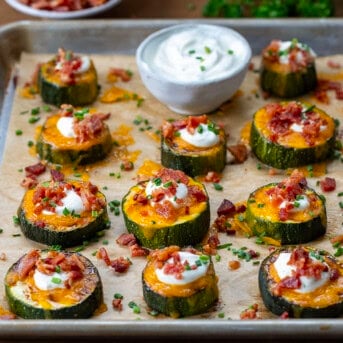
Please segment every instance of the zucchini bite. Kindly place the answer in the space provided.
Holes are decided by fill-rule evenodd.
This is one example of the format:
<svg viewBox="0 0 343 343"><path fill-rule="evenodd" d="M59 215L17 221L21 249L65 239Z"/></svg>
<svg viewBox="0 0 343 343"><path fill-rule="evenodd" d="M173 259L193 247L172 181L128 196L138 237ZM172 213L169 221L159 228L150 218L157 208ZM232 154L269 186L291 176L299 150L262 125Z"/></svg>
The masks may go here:
<svg viewBox="0 0 343 343"><path fill-rule="evenodd" d="M283 169L301 166L319 162L327 159L332 156L334 149L336 132L334 119L332 118L322 110L314 106L299 102L292 101L290 102L272 103L268 104L260 109L254 114L250 137L250 144L253 152L259 160L266 164L279 169Z"/></svg>
<svg viewBox="0 0 343 343"><path fill-rule="evenodd" d="M206 312L218 301L218 289L217 285L218 279L215 274L214 268L210 256L202 254L194 249L188 250L181 250L176 246L172 246L164 249L153 251L148 258L148 262L142 274L143 290L144 298L149 307L161 313L175 318L189 316Z"/></svg>
<svg viewBox="0 0 343 343"><path fill-rule="evenodd" d="M77 253L69 252L31 250L10 267L5 277L5 287L6 295L11 311L20 317L27 319L65 319L88 318L93 315L94 311L101 305L103 300L102 285L97 269L87 258Z"/></svg>
<svg viewBox="0 0 343 343"><path fill-rule="evenodd" d="M317 82L315 63L315 54L309 46L294 39L291 41L284 41L274 40L262 51L262 62L260 78L261 86L263 90L271 94L284 98L292 98L306 93L316 88Z"/></svg>
<svg viewBox="0 0 343 343"><path fill-rule="evenodd" d="M21 229L25 236L30 239L48 245L59 245L63 247L68 247L77 245L93 237L97 232L108 228L109 224L106 201L105 196L99 191L97 187L89 182L71 180L69 181L50 181L44 182L35 187L30 189L25 193L18 211L18 215Z"/></svg>
<svg viewBox="0 0 343 343"><path fill-rule="evenodd" d="M211 171L220 172L223 170L226 164L226 136L224 130L208 119L206 115L196 117L191 116L172 122L165 121L162 128L161 149L161 161L164 166L170 168L184 171L187 175L191 176L204 175Z"/></svg>
<svg viewBox="0 0 343 343"><path fill-rule="evenodd" d="M301 318L322 318L337 317L343 314L343 297L342 299L343 288L341 280L343 276L343 269L340 263L331 255L325 251L307 247L286 247L275 251L262 262L259 272L259 286L262 298L266 307L277 316L287 312L290 317Z"/></svg>
<svg viewBox="0 0 343 343"><path fill-rule="evenodd" d="M62 105L59 113L49 117L43 125L38 135L36 146L36 150L41 159L52 163L64 165L69 164L79 165L91 163L105 158L112 148L112 139L110 131L108 127L104 122L109 116L109 114L97 113L92 113L87 109L77 111L70 105Z"/></svg>
<svg viewBox="0 0 343 343"><path fill-rule="evenodd" d="M322 236L326 231L327 221L325 204L322 198L313 190L307 187L307 182L302 173L295 170L290 177L279 183L272 183L259 188L249 195L245 217L248 225L255 235L271 237L277 240L282 244L296 244L308 242Z"/></svg>
<svg viewBox="0 0 343 343"><path fill-rule="evenodd" d="M153 249L173 245L183 246L192 245L200 243L208 231L210 220L210 212L209 199L204 186L198 182L189 177L181 171L164 168L160 168L149 180L143 181L132 187L123 199L122 204L122 210L126 226L128 231L136 236L142 246Z"/></svg>
<svg viewBox="0 0 343 343"><path fill-rule="evenodd" d="M41 65L39 70L38 81L38 86L41 97L44 102L58 106L65 104L71 104L75 106L80 106L90 104L96 100L99 90L96 70L92 61L88 56L79 56L70 51L66 51L60 47L56 56L51 60Z"/></svg>

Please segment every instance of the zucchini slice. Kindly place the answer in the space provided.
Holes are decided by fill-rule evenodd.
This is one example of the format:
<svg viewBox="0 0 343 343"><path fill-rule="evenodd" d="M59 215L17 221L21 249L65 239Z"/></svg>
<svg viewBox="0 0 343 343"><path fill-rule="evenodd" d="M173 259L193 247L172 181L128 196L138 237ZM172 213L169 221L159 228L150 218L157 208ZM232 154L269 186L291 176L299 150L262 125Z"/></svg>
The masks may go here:
<svg viewBox="0 0 343 343"><path fill-rule="evenodd" d="M10 267L5 277L5 287L6 295L11 311L20 317L27 319L69 319L88 318L93 315L94 311L102 304L103 300L102 283L98 272L95 266L85 257L79 254L71 252L67 252L31 250Z"/></svg>
<svg viewBox="0 0 343 343"><path fill-rule="evenodd" d="M96 70L92 61L86 56L79 56L70 51L59 49L57 55L51 60L41 65L39 70L38 81L39 90L43 101L47 103L52 104L58 107L63 104L71 104L75 106L81 106L93 103L96 100L99 90Z"/></svg>
<svg viewBox="0 0 343 343"><path fill-rule="evenodd" d="M113 145L110 131L104 121L108 116L101 113L91 113L86 109L78 111L74 110L72 106L68 105L62 105L59 113L51 116L44 123L38 136L36 144L36 150L41 159L52 163L64 165L66 164L81 165L95 162L103 159L108 155L111 150Z"/></svg>
<svg viewBox="0 0 343 343"><path fill-rule="evenodd" d="M59 245L63 247L75 246L93 237L96 233L109 227L109 221L105 196L100 192L96 186L88 182L71 180L59 182L52 181L44 182L34 188L27 190L18 209L18 216L23 234L30 239L48 245Z"/></svg>
<svg viewBox="0 0 343 343"><path fill-rule="evenodd" d="M279 169L286 169L316 163L327 159L332 156L334 149L336 132L334 119L317 107L304 103L291 101L291 102L271 103L261 108L254 114L250 138L250 144L253 152L259 160L266 164Z"/></svg>
<svg viewBox="0 0 343 343"><path fill-rule="evenodd" d="M262 51L262 63L260 77L261 86L263 90L271 94L284 98L290 98L305 94L317 87L317 78L315 64L315 54L310 47L305 44L300 43L296 40L289 42L285 42L274 40Z"/></svg>
<svg viewBox="0 0 343 343"><path fill-rule="evenodd" d="M343 288L341 281L343 274L343 269L341 264L331 255L327 252L309 247L285 247L275 251L262 262L259 272L259 286L262 298L266 307L277 316L287 312L290 317L301 318L328 318L341 316L343 312L343 301L342 296Z"/></svg>
<svg viewBox="0 0 343 343"><path fill-rule="evenodd" d="M295 170L289 178L279 183L271 183L261 187L251 193L248 199L245 217L246 222L256 236L264 235L275 239L282 244L297 244L311 241L323 235L326 231L327 222L326 209L323 199L314 190L307 187L307 184L301 173Z"/></svg>
<svg viewBox="0 0 343 343"><path fill-rule="evenodd" d="M200 243L208 231L210 220L210 212L209 199L205 187L200 183L189 177L181 171L165 168L161 168L157 173L151 176L149 180L141 182L131 188L122 200L122 210L127 230L135 235L142 246L154 249L164 247L171 245L186 246Z"/></svg>
<svg viewBox="0 0 343 343"><path fill-rule="evenodd" d="M168 316L176 318L194 315L206 312L218 301L218 289L217 284L218 280L210 256L204 255L193 249L190 251L180 250L180 247L172 246L161 250L154 251L150 254L148 262L142 274L143 290L143 295L145 300L149 307ZM174 267L177 272L170 272ZM165 273L168 268L168 274Z"/></svg>
<svg viewBox="0 0 343 343"><path fill-rule="evenodd" d="M161 161L163 166L170 168L184 171L188 176L206 175L209 171L222 172L226 164L226 136L224 130L208 119L206 115L195 117L191 116L172 122L165 121L162 128L161 147Z"/></svg>

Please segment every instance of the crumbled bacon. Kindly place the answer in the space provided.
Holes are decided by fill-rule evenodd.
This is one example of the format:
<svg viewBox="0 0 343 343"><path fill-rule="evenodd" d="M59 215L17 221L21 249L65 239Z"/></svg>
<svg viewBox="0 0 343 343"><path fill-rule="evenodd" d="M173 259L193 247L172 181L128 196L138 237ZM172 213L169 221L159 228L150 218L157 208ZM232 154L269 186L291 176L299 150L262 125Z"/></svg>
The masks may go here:
<svg viewBox="0 0 343 343"><path fill-rule="evenodd" d="M326 177L325 178L325 179L320 181L320 186L322 191L325 192L330 192L335 190L336 188L336 180L334 178Z"/></svg>
<svg viewBox="0 0 343 343"><path fill-rule="evenodd" d="M97 251L96 256L98 259L102 259L108 267L109 266L111 265L111 262L106 249L102 247Z"/></svg>
<svg viewBox="0 0 343 343"><path fill-rule="evenodd" d="M114 272L122 273L126 272L129 268L131 264L129 260L128 259L123 257L119 257L111 261L111 267L116 271Z"/></svg>
<svg viewBox="0 0 343 343"><path fill-rule="evenodd" d="M120 169L124 171L130 171L134 169L134 164L133 162L126 159L124 160L123 160L120 166Z"/></svg>
<svg viewBox="0 0 343 343"><path fill-rule="evenodd" d="M46 168L46 167L43 163L39 162L39 163L25 167L25 177L21 182L21 186L28 189L35 187L38 183L38 176L39 176L45 172Z"/></svg>
<svg viewBox="0 0 343 343"><path fill-rule="evenodd" d="M277 296L281 295L284 289L299 289L302 285L300 277L303 276L312 277L316 279L320 279L323 272L327 272L329 269L327 265L319 260L315 260L310 257L310 252L302 247L297 247L292 251L290 259L288 265L294 266L296 268L293 271L291 276L288 276L282 279L277 283L273 289L273 293Z"/></svg>
<svg viewBox="0 0 343 343"><path fill-rule="evenodd" d="M245 144L239 144L235 145L232 145L227 147L227 148L233 156L234 157L235 163L241 164L242 163L248 158L248 150Z"/></svg>
<svg viewBox="0 0 343 343"><path fill-rule="evenodd" d="M39 181L35 178L30 177L26 177L21 181L20 185L25 188L30 189L36 186L37 186L38 182Z"/></svg>
<svg viewBox="0 0 343 343"><path fill-rule="evenodd" d="M124 233L117 238L116 242L120 245L125 246L129 246L133 245L137 243L136 237L132 234Z"/></svg>
<svg viewBox="0 0 343 343"><path fill-rule="evenodd" d="M217 172L213 171L209 171L206 175L204 179L205 181L206 182L219 183L221 179L220 175Z"/></svg>
<svg viewBox="0 0 343 343"><path fill-rule="evenodd" d="M330 60L327 61L327 65L329 68L336 69L340 69L342 67L341 64L341 63L334 61L330 59Z"/></svg>
<svg viewBox="0 0 343 343"><path fill-rule="evenodd" d="M243 310L240 314L240 319L242 320L246 320L257 319L257 313L259 309L258 306L259 305L255 303L247 308L248 309Z"/></svg>
<svg viewBox="0 0 343 343"><path fill-rule="evenodd" d="M304 49L300 47L296 44L292 42L290 47L287 51L283 52L288 55L289 65L291 71L294 72L305 69L308 66L314 63L314 56L311 54L309 49ZM274 63L279 63L281 55L280 52L281 40L272 40L270 44L263 50L262 54L264 60Z"/></svg>
<svg viewBox="0 0 343 343"><path fill-rule="evenodd" d="M117 310L120 311L122 311L123 307L122 303L122 299L113 299L112 302L112 307Z"/></svg>
<svg viewBox="0 0 343 343"><path fill-rule="evenodd" d="M121 81L126 82L130 81L132 76L130 72L127 70L120 68L110 68L109 73L111 75L113 75L121 79Z"/></svg>
<svg viewBox="0 0 343 343"><path fill-rule="evenodd" d="M131 256L132 257L137 257L148 256L149 254L149 250L145 248L140 246L140 245L136 243L137 244L130 245L129 250L130 248Z"/></svg>
<svg viewBox="0 0 343 343"><path fill-rule="evenodd" d="M180 249L180 247L176 246L170 246L159 250L155 250L150 252L150 256L149 257L154 260L154 261L156 268L162 268L163 265L165 261L166 261L171 257L173 253L179 251Z"/></svg>
<svg viewBox="0 0 343 343"><path fill-rule="evenodd" d="M284 207L280 208L279 213L279 217L281 221L286 221L289 217L290 212L294 207L293 203L296 199L298 195L302 195L307 185L307 182L302 172L294 170L290 176L282 181L276 186L267 190L266 193L271 199L271 203L275 206L280 207L281 203L285 203Z"/></svg>
<svg viewBox="0 0 343 343"><path fill-rule="evenodd" d="M23 280L30 272L34 267L40 256L39 251L34 249L29 252L21 259L20 260L17 266L17 270L19 277L20 280Z"/></svg>
<svg viewBox="0 0 343 343"><path fill-rule="evenodd" d="M51 176L53 181L57 182L61 182L64 181L64 174L59 171L55 169L51 169L50 172Z"/></svg>
<svg viewBox="0 0 343 343"><path fill-rule="evenodd" d="M110 114L97 113L87 116L83 119L79 121L75 121L73 126L76 137L77 142L82 143L95 138L100 135L103 131L105 127L104 120L108 118Z"/></svg>
<svg viewBox="0 0 343 343"><path fill-rule="evenodd" d="M343 99L343 88L341 83L337 81L333 81L324 79L319 79L318 82L317 87L315 91L315 96L317 100L323 103L328 104L329 104L329 97L327 92L330 91L334 91L335 93L336 99L341 100Z"/></svg>
<svg viewBox="0 0 343 343"><path fill-rule="evenodd" d="M282 313L279 318L282 319L289 319L289 313L285 311L285 312Z"/></svg>
<svg viewBox="0 0 343 343"><path fill-rule="evenodd" d="M232 215L236 213L236 208L234 204L229 200L228 199L224 199L220 205L217 210L217 215L220 216L224 215L227 216Z"/></svg>

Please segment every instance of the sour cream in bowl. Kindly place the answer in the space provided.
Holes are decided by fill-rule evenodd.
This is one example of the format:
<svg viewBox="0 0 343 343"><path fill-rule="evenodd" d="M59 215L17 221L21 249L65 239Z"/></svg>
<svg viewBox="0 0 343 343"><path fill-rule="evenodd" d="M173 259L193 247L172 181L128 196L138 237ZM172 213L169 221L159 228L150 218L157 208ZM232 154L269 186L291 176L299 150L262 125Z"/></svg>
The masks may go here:
<svg viewBox="0 0 343 343"><path fill-rule="evenodd" d="M143 82L148 90L160 101L165 104L172 110L181 114L202 114L214 110L231 97L237 90L243 81L247 71L251 57L251 49L246 39L237 32L229 28L214 25L198 24L191 23L172 26L154 33L147 37L139 46L136 53L137 64Z"/></svg>

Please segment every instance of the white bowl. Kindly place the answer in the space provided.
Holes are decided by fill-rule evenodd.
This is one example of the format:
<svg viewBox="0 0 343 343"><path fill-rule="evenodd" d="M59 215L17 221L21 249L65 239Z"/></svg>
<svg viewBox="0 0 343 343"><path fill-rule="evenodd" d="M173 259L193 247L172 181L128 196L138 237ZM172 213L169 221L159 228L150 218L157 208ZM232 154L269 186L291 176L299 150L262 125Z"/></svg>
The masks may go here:
<svg viewBox="0 0 343 343"><path fill-rule="evenodd" d="M249 66L251 55L251 49L246 39L234 30L221 26L190 23L169 27L156 32L147 37L139 46L136 52L136 60L142 80L147 89L159 100L175 112L186 115L191 114L201 114L213 111L230 98L238 89L243 81Z"/></svg>
<svg viewBox="0 0 343 343"><path fill-rule="evenodd" d="M109 0L102 5L81 10L64 12L52 11L43 10L35 9L29 6L25 5L21 3L17 0L5 0L9 5L18 11L31 16L44 18L51 19L69 19L87 17L95 15L103 12L108 10L116 5L120 3L121 0Z"/></svg>

